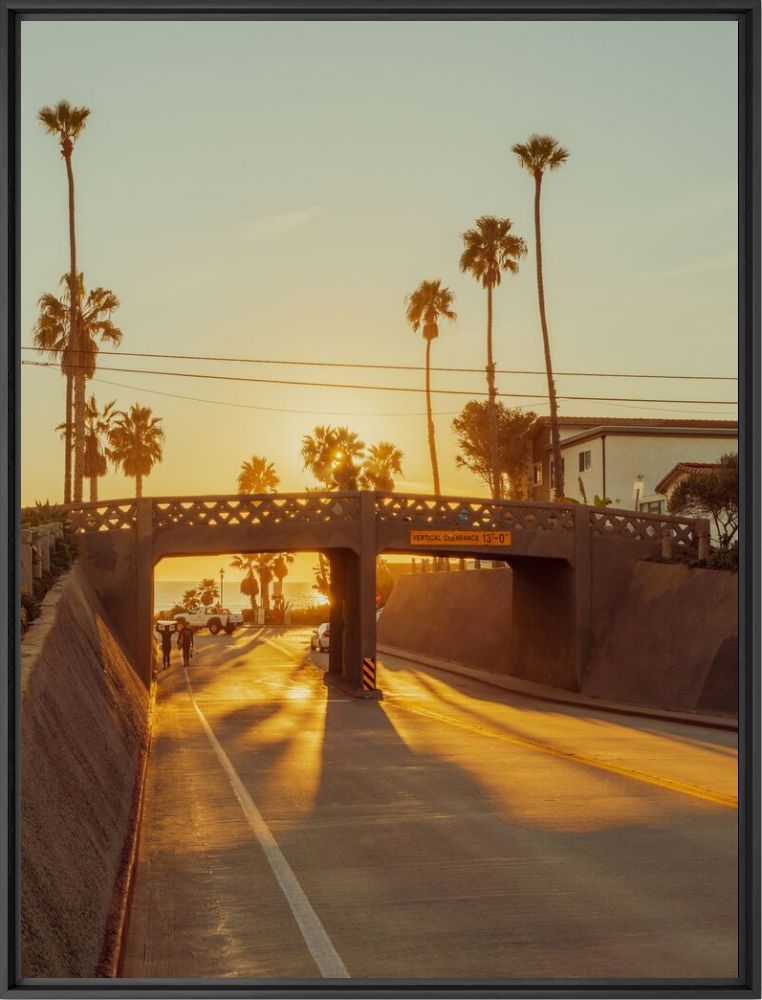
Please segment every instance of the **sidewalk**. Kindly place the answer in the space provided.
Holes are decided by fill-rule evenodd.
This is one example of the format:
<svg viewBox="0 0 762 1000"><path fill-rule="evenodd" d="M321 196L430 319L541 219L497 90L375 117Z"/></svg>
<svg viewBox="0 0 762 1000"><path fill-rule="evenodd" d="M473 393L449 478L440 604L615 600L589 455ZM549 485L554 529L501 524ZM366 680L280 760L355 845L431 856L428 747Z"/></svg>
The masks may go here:
<svg viewBox="0 0 762 1000"><path fill-rule="evenodd" d="M419 653L379 644L378 651L401 659L422 664L442 671L468 677L519 695L543 701L617 714L654 719L737 732L738 722L737 717L675 711L648 706L634 705L600 700L581 694L569 692L508 675L493 674L453 662L432 657Z"/></svg>

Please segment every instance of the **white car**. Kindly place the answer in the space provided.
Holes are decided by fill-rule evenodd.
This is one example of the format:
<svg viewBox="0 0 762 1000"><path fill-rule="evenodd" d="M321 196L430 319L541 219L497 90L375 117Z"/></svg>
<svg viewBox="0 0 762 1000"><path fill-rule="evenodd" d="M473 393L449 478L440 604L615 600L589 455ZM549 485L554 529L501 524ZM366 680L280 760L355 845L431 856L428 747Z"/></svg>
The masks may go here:
<svg viewBox="0 0 762 1000"><path fill-rule="evenodd" d="M243 616L239 613L231 613L228 609L215 605L204 607L192 612L182 612L175 615L174 620L187 622L194 631L207 626L211 635L216 635L223 631L230 636L237 627L243 624Z"/></svg>
<svg viewBox="0 0 762 1000"><path fill-rule="evenodd" d="M315 630L312 633L310 646L312 651L328 652L330 647L330 623L323 623Z"/></svg>

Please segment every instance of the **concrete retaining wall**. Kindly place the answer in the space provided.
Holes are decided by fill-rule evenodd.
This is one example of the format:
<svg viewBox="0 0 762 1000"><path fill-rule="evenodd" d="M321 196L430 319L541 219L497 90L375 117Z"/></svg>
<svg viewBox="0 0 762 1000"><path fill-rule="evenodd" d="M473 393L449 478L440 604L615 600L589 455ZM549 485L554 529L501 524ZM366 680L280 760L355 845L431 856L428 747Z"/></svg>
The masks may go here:
<svg viewBox="0 0 762 1000"><path fill-rule="evenodd" d="M392 592L379 622L377 642L499 673L510 673L512 653L511 626L513 591L513 573L507 569L458 572L423 573L401 577Z"/></svg>
<svg viewBox="0 0 762 1000"><path fill-rule="evenodd" d="M597 617L590 665L583 690L594 697L689 711L737 712L738 682L738 575L732 572L687 567L681 564L635 563L620 602Z"/></svg>
<svg viewBox="0 0 762 1000"><path fill-rule="evenodd" d="M83 571L75 567L63 584L49 628L43 630L36 622L24 639L25 679L21 713L21 969L23 977L95 977L104 952L107 924L131 824L131 810L148 718L149 694L133 669ZM35 657L29 655L37 642L40 647Z"/></svg>
<svg viewBox="0 0 762 1000"><path fill-rule="evenodd" d="M734 573L643 561L617 567L617 574L600 571L593 577L591 650L580 693L609 701L683 711L732 714L737 712L738 643L737 634L738 576ZM521 608L513 606L516 581L513 571L487 571L412 575L399 579L379 623L379 643L451 661L483 671L520 678L567 690L575 690L573 680L564 678L563 663L552 664L552 642L543 667L535 657L524 656L515 639L513 616ZM533 624L552 638L564 624L554 617L553 595L548 591L546 610Z"/></svg>

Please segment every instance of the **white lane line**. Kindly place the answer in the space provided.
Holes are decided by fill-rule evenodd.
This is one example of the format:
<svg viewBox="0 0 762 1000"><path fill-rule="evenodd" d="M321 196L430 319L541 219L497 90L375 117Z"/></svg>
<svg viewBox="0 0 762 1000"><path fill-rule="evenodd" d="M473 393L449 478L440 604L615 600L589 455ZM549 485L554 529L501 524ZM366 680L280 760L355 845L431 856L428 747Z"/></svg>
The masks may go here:
<svg viewBox="0 0 762 1000"><path fill-rule="evenodd" d="M270 866L284 894L305 942L317 965L322 978L349 978L349 973L292 869L280 849L273 835L216 736L195 698L189 675L184 668L188 692L196 712L223 769L227 775L247 821L260 843Z"/></svg>

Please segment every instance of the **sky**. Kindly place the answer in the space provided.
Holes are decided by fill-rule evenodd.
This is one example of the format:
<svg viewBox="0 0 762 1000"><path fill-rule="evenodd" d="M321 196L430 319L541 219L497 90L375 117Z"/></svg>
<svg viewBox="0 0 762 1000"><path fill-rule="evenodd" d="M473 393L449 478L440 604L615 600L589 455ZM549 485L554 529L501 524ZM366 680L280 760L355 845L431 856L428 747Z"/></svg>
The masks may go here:
<svg viewBox="0 0 762 1000"><path fill-rule="evenodd" d="M458 269L463 234L482 213L508 217L531 248L516 277L507 275L495 294L495 357L498 368L544 372L534 273L532 181L510 151L533 132L553 134L570 152L569 161L543 184L543 249L547 307L554 367L559 372L737 375L737 30L735 22L29 22L22 23L21 344L31 345L37 298L56 287L68 264L66 175L56 144L36 120L38 108L65 98L92 111L74 154L79 264L88 287L110 287L122 302L113 318L124 333L121 352L163 353L169 358L132 358L103 352L90 392L125 409L138 400L164 419L165 459L144 483L145 495L234 493L240 462L256 453L274 462L286 492L316 485L299 458L300 438L318 424L348 424L367 443L392 440L404 453L400 491L431 491L423 394L249 383L137 373L136 369L288 380L422 388L423 372L180 360L178 354L285 361L423 365L424 341L405 321L405 297L424 279L440 278L455 293L456 323L442 326L432 351L433 366L484 369L486 345L486 293ZM63 498L63 445L54 427L64 419L64 381L57 369L22 367L22 503ZM433 388L464 391L433 398L443 493L484 495L484 484L456 466L451 421L468 399L485 390L484 374L434 372ZM557 376L559 395L734 401L736 383ZM562 400L562 415L736 417L734 404ZM545 375L500 374L497 386L509 403L547 414ZM130 496L135 483L112 469L100 482L100 498Z"/></svg>

